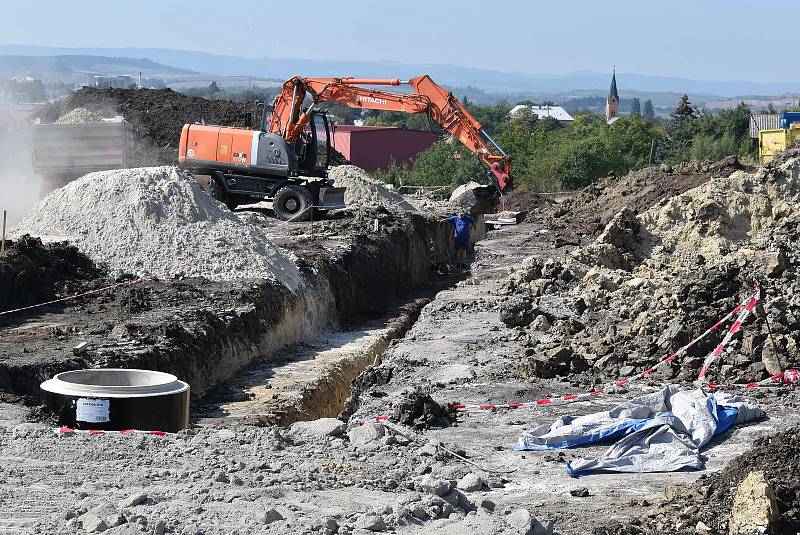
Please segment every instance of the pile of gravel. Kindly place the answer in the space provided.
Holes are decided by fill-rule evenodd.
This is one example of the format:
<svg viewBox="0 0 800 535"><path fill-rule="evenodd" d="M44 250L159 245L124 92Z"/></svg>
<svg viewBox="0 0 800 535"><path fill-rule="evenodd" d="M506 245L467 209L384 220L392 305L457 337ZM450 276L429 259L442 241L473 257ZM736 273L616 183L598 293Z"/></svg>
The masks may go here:
<svg viewBox="0 0 800 535"><path fill-rule="evenodd" d="M101 116L82 107L78 107L65 114L58 118L55 124L76 124L97 123L102 122Z"/></svg>
<svg viewBox="0 0 800 535"><path fill-rule="evenodd" d="M28 235L67 238L97 263L106 264L112 270L129 273L153 273L165 276L200 276L215 280L228 280L246 278L264 278L274 280L294 290L301 284L301 276L292 256L270 242L256 226L248 223L209 196L192 176L176 168L167 166L106 171L89 174L55 191L43 199L12 231L14 236Z"/></svg>
<svg viewBox="0 0 800 535"><path fill-rule="evenodd" d="M334 167L330 170L329 175L337 187L346 187L345 202L349 207L370 206L382 206L389 209L415 211L414 207L405 200L403 196L387 188L383 183L369 175L365 170L353 165L342 165Z"/></svg>

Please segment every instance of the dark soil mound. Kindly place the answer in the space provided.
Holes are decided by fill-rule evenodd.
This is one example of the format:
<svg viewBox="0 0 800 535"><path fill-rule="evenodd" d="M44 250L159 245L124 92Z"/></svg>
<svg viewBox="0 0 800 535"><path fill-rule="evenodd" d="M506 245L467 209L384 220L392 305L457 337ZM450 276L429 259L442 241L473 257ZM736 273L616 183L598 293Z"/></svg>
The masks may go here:
<svg viewBox="0 0 800 535"><path fill-rule="evenodd" d="M712 475L704 484L710 491L706 504L698 514L698 519L704 520L708 525L721 529L721 523L726 520L731 509L736 490L751 471L763 471L767 481L775 488L781 516L772 533L800 533L800 428L795 427L774 435L760 438L754 442L752 448L730 463L726 469Z"/></svg>
<svg viewBox="0 0 800 535"><path fill-rule="evenodd" d="M0 311L26 306L54 299L62 295L73 293L84 283L100 277L101 273L88 257L84 256L73 246L61 243L44 245L39 239L25 236L9 245L4 255L0 257ZM0 323L4 319L0 315Z"/></svg>
<svg viewBox="0 0 800 535"><path fill-rule="evenodd" d="M181 130L184 124L199 122L227 126L246 126L251 115L252 105L248 103L240 103L187 96L169 89L139 89L135 90L117 89L101 89L84 87L70 96L43 109L38 115L44 122L53 122L76 107L82 107L105 116L120 114L136 129L139 141L137 152L137 165L177 165L177 151Z"/></svg>
<svg viewBox="0 0 800 535"><path fill-rule="evenodd" d="M634 535L663 533L656 528L659 523L674 526L679 522L686 527L669 532L674 533L695 533L695 527L700 520L711 529L710 533L728 534L727 524L735 495L741 482L753 471L763 471L766 479L776 490L780 517L769 533L776 534L800 533L800 428L794 427L773 435L757 439L750 449L732 461L722 470L707 477L703 477L693 486L677 490L675 498L660 505L656 511L641 519L634 520L628 524L613 522L595 528L592 533L596 535Z"/></svg>
<svg viewBox="0 0 800 535"><path fill-rule="evenodd" d="M539 193L526 191L515 191L501 199L501 209L505 211L516 211L529 212L552 207L556 205L554 201L546 196Z"/></svg>

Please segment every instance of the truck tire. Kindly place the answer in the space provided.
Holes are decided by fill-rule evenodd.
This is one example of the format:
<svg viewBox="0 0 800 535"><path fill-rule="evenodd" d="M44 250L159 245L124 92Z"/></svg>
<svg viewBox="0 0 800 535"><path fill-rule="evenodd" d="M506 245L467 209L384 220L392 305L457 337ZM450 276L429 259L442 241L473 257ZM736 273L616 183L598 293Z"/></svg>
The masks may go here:
<svg viewBox="0 0 800 535"><path fill-rule="evenodd" d="M238 205L234 196L228 194L220 184L217 180L212 179L211 183L212 195L215 199L221 202L227 206L232 212Z"/></svg>
<svg viewBox="0 0 800 535"><path fill-rule="evenodd" d="M313 213L313 209L309 209L314 205L313 193L307 188L299 185L287 185L279 190L275 196L273 203L273 210L277 218L286 221L307 221L311 220Z"/></svg>

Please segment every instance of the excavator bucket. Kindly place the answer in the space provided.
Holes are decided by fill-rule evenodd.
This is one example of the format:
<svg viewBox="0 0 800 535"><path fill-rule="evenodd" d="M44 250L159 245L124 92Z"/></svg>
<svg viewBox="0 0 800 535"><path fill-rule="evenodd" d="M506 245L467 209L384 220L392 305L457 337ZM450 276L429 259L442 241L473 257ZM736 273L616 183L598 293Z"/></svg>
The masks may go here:
<svg viewBox="0 0 800 535"><path fill-rule="evenodd" d="M342 187L322 187L320 190L318 204L318 208L325 210L346 208L344 197L346 188Z"/></svg>

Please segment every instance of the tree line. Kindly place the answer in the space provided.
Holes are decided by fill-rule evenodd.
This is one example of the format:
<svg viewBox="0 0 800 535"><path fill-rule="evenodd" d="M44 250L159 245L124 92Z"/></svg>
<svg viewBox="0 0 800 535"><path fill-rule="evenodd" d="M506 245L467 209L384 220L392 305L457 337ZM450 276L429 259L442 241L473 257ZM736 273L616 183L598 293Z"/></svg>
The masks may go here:
<svg viewBox="0 0 800 535"><path fill-rule="evenodd" d="M717 160L732 154L745 158L755 158L756 143L748 137L750 114L748 106L741 102L736 108L713 113L694 107L685 94L667 120L656 119L651 101L645 101L644 106L635 97L630 103L630 114L609 125L603 116L588 112L579 113L571 123L562 123L550 117L540 118L527 107L510 116L510 106L503 104L488 106L469 105L469 111L513 158L515 182L519 188L536 191L555 191L581 188L602 177L610 175L623 175L650 165L662 163L676 164L687 160ZM376 175L384 181L398 185L431 186L453 186L473 180L481 181L487 172L477 158L458 143L444 137L408 164L393 163L386 169L377 171ZM372 114L367 124L428 129L428 118L424 115L411 116L382 112Z"/></svg>

